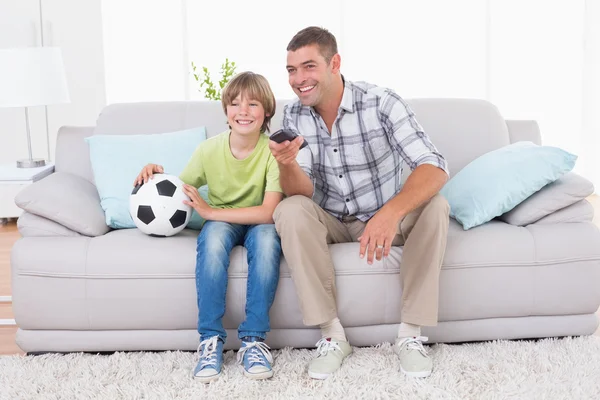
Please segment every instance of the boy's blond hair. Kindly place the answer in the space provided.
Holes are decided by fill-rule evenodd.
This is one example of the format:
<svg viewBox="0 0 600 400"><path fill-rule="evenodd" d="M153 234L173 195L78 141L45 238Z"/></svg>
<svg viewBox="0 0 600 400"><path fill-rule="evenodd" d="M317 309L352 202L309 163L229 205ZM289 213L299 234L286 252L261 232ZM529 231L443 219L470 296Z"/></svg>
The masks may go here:
<svg viewBox="0 0 600 400"><path fill-rule="evenodd" d="M262 75L247 71L235 75L226 85L222 93L222 108L227 115L227 106L232 104L238 95L261 103L265 112L265 118L260 130L262 133L269 132L269 125L272 118L275 113L276 107L275 97L267 80Z"/></svg>

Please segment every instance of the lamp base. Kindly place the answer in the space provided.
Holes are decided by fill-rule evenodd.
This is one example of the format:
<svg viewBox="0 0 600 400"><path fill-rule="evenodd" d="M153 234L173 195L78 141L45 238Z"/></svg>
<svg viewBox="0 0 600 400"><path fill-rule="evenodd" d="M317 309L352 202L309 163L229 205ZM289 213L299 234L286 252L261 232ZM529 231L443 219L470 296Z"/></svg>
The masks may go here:
<svg viewBox="0 0 600 400"><path fill-rule="evenodd" d="M17 168L29 168L42 167L46 165L46 163L44 159L23 159L17 161Z"/></svg>

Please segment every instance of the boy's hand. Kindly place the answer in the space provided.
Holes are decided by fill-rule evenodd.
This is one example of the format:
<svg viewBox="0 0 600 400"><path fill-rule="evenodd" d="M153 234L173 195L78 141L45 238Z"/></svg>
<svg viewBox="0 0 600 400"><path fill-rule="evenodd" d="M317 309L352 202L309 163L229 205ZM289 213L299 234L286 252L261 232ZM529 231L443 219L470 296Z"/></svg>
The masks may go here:
<svg viewBox="0 0 600 400"><path fill-rule="evenodd" d="M188 184L184 184L183 189L184 193L190 198L190 201L184 200L183 203L188 205L194 208L199 215L205 220L209 220L213 210L199 194L196 188Z"/></svg>
<svg viewBox="0 0 600 400"><path fill-rule="evenodd" d="M149 164L144 167L140 173L136 178L134 182L134 186L144 183L148 183L148 179L152 179L154 173L162 173L165 171L161 165L153 164Z"/></svg>
<svg viewBox="0 0 600 400"><path fill-rule="evenodd" d="M285 141L281 143L277 143L271 139L269 142L269 147L274 157L279 164L284 165L290 165L295 161L300 149L300 147L303 143L305 139L301 136L297 136L294 140L290 141Z"/></svg>

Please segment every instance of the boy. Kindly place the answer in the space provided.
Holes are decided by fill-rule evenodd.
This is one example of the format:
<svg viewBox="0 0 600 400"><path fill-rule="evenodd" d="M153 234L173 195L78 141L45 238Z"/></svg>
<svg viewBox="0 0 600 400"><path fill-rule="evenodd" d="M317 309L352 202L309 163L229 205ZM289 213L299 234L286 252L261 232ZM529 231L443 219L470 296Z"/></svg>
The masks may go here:
<svg viewBox="0 0 600 400"><path fill-rule="evenodd" d="M250 72L244 72L235 76L225 87L222 94L222 104L230 129L200 144L180 176L190 201L184 202L193 207L206 221L197 240L196 284L199 314L198 331L200 335L199 360L194 370L194 377L206 383L217 379L221 373L223 358L223 345L227 336L222 324L225 306L230 251L237 245L244 245L248 253L248 285L245 321L239 326L238 333L243 345L238 353L238 362L243 365L245 375L252 379L266 379L273 376L272 357L264 341L270 328L269 310L273 302L279 278L281 247L272 219L273 212L283 197L279 182L278 166L268 147L269 137L263 133L269 130L269 123L275 112L275 98L267 81L263 76ZM148 164L136 179L135 185L146 181L155 173L163 173L162 165ZM199 196L197 188L208 184L210 206Z"/></svg>

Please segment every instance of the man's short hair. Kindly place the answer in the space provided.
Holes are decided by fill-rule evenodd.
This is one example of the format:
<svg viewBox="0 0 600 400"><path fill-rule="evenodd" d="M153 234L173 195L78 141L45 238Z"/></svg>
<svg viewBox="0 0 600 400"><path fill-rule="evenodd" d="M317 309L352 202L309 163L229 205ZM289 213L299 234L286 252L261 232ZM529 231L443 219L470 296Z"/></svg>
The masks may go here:
<svg viewBox="0 0 600 400"><path fill-rule="evenodd" d="M337 42L335 36L326 29L314 26L310 26L301 30L292 38L287 47L286 51L295 51L303 47L315 44L318 45L320 53L328 64L334 55L338 53Z"/></svg>
<svg viewBox="0 0 600 400"><path fill-rule="evenodd" d="M265 118L260 132L269 132L269 124L276 111L276 100L271 88L266 78L259 74L248 71L235 75L225 86L222 93L222 108L227 115L227 106L231 105L236 98L240 95L248 99L257 101L261 103L265 112Z"/></svg>

